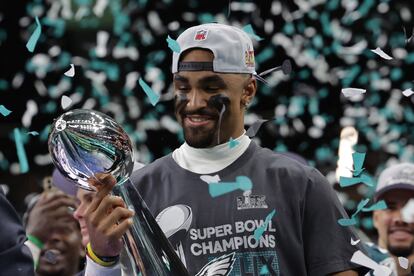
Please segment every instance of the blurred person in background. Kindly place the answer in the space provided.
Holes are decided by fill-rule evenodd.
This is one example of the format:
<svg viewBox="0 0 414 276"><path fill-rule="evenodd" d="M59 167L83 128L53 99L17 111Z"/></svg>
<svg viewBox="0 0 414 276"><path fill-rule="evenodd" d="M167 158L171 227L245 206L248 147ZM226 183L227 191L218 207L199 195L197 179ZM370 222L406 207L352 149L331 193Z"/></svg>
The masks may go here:
<svg viewBox="0 0 414 276"><path fill-rule="evenodd" d="M414 213L413 206L409 207L407 203L414 198L414 164L407 163L403 163L391 166L384 170L379 176L375 194L375 201L384 200L388 209L373 211L373 218L374 226L378 233L378 238L377 245L369 244L368 249L370 257L377 262L391 268L394 275L411 275L411 267L414 262ZM408 268L404 269L399 263L398 257L403 257L408 259Z"/></svg>
<svg viewBox="0 0 414 276"><path fill-rule="evenodd" d="M29 248L25 245L26 235L19 217L12 205L8 201L5 196L2 189L0 187L0 215L1 221L0 244L0 275L8 276L13 275L20 276L27 276L34 275L34 269L33 260Z"/></svg>
<svg viewBox="0 0 414 276"><path fill-rule="evenodd" d="M64 193L51 185L49 179L42 194L34 197L30 202L24 218L28 240L27 244L31 249L35 265L36 275L43 276L50 275L63 276L72 276L78 273L82 265L82 260L85 255L79 224L73 217L73 212L78 206L75 198Z"/></svg>
<svg viewBox="0 0 414 276"><path fill-rule="evenodd" d="M66 193L67 195L76 197L77 207L72 216L78 221L81 232L82 240L82 244L85 249L89 242L89 233L86 224L85 217L85 213L92 201L96 193L96 192L83 189L77 187L75 183L62 176L62 175L56 168L53 173L53 184ZM132 266L130 266L126 256L126 252L121 251L120 257L122 261L119 265L113 268L113 269L117 275L132 275ZM77 274L78 276L87 275L91 275L91 272L83 270ZM144 166L143 164L136 162L134 164L134 171ZM90 263L89 268L95 264L94 262L89 260ZM100 267L99 266L92 271L99 271Z"/></svg>

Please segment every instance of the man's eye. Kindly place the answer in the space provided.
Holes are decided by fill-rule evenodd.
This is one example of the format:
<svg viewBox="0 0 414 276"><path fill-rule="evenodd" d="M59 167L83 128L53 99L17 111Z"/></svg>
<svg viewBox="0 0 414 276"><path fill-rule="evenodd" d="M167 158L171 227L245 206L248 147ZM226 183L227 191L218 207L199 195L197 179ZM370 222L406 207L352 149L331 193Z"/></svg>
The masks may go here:
<svg viewBox="0 0 414 276"><path fill-rule="evenodd" d="M387 205L387 209L392 210L394 210L398 207L394 204L392 204L388 203Z"/></svg>
<svg viewBox="0 0 414 276"><path fill-rule="evenodd" d="M183 91L188 91L189 89L189 87L181 86L176 88L178 89L176 90Z"/></svg>
<svg viewBox="0 0 414 276"><path fill-rule="evenodd" d="M206 91L217 91L220 89L217 87L208 87L207 86Z"/></svg>

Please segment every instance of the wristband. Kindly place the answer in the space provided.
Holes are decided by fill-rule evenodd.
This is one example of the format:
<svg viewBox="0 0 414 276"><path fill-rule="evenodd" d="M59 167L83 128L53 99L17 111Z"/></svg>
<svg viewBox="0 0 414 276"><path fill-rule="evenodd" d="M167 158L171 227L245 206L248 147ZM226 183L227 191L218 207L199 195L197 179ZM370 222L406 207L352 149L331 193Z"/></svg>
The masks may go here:
<svg viewBox="0 0 414 276"><path fill-rule="evenodd" d="M112 266L118 262L119 258L119 256L107 257L103 257L97 256L93 251L90 242L89 242L86 247L87 255L96 263L100 265L105 267L109 267Z"/></svg>
<svg viewBox="0 0 414 276"><path fill-rule="evenodd" d="M28 240L34 244L40 249L43 249L44 245L44 244L41 240L36 237L32 235L28 234L27 237Z"/></svg>

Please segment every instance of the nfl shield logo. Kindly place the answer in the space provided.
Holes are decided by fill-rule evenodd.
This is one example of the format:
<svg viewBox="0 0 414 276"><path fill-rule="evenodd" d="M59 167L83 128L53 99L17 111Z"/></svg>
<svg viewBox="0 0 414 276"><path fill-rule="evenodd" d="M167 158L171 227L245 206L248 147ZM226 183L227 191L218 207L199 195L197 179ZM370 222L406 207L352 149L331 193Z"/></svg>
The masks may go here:
<svg viewBox="0 0 414 276"><path fill-rule="evenodd" d="M199 41L206 40L207 38L208 31L206 30L200 30L198 31L197 31L195 35L194 40Z"/></svg>

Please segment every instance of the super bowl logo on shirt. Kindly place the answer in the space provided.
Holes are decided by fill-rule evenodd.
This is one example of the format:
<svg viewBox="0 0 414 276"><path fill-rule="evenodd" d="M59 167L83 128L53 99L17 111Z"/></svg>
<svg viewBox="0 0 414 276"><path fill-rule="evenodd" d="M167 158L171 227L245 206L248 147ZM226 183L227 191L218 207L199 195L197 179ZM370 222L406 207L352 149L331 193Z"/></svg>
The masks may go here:
<svg viewBox="0 0 414 276"><path fill-rule="evenodd" d="M198 31L197 31L195 35L194 40L198 41L202 41L207 39L208 31L209 30L200 30Z"/></svg>
<svg viewBox="0 0 414 276"><path fill-rule="evenodd" d="M246 50L245 53L245 63L247 67L254 67L255 63L254 56L254 51L252 50Z"/></svg>

